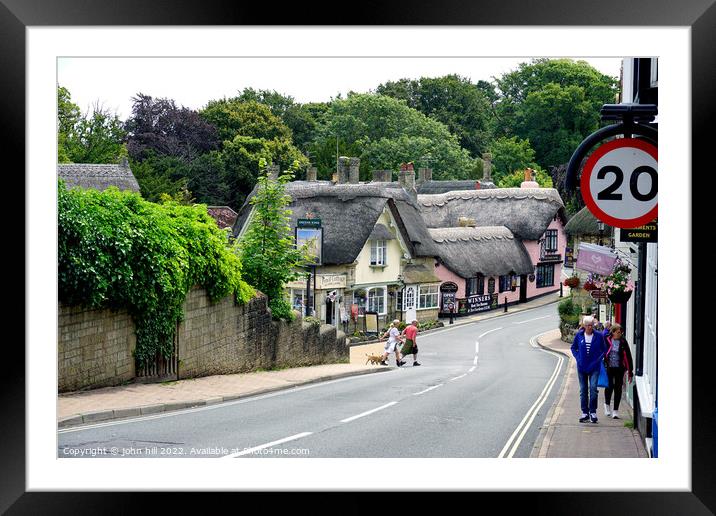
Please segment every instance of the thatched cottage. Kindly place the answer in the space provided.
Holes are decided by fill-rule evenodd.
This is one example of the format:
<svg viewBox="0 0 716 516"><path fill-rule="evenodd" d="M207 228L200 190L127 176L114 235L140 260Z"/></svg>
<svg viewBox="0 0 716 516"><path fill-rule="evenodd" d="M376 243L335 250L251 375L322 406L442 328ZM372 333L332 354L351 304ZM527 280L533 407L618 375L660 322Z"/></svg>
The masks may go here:
<svg viewBox="0 0 716 516"><path fill-rule="evenodd" d="M130 168L127 158L123 158L119 164L88 164L80 163L58 164L57 169L58 178L64 181L68 189L76 187L91 189L103 190L111 186L115 186L121 190L127 190L135 192L140 192L140 187Z"/></svg>

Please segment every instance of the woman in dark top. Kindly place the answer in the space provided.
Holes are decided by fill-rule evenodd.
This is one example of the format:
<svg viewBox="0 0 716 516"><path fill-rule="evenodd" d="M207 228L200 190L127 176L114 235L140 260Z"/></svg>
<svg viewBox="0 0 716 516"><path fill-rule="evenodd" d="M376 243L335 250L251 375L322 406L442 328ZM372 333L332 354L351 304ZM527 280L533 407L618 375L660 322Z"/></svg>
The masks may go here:
<svg viewBox="0 0 716 516"><path fill-rule="evenodd" d="M630 382L633 376L633 363L629 346L625 338L623 337L622 328L619 324L612 324L609 335L606 339L607 343L607 351L604 357L605 364L609 381L609 386L605 388L605 401L604 410L606 416L610 416L615 419L619 419L618 410L621 399L624 374L627 370ZM614 394L614 408L612 412L610 404L612 393Z"/></svg>

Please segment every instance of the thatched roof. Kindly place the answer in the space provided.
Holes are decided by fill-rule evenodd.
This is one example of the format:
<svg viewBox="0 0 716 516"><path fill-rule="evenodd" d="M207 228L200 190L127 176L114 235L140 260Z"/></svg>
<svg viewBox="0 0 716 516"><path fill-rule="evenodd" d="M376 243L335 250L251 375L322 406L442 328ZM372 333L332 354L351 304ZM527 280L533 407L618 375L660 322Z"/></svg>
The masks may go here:
<svg viewBox="0 0 716 516"><path fill-rule="evenodd" d="M289 209L291 210L291 225L295 227L297 218L306 218L308 214L321 219L323 230L323 255L325 264L338 264L353 263L374 230L379 216L387 205L398 224L398 228L414 256L436 256L436 249L421 217L416 201L397 183L333 184L321 181L294 181L286 185L286 192L292 199ZM249 202L258 189L254 188L241 209L233 230L234 236L238 235L246 222L252 207Z"/></svg>
<svg viewBox="0 0 716 516"><path fill-rule="evenodd" d="M436 275L435 271L423 264L408 264L403 269L403 282L406 284L416 284L437 283L441 281Z"/></svg>
<svg viewBox="0 0 716 516"><path fill-rule="evenodd" d="M495 188L494 184L490 182L484 182L477 180L454 180L432 181L432 180L416 184L416 189L419 194L439 194L454 191L458 191Z"/></svg>
<svg viewBox="0 0 716 516"><path fill-rule="evenodd" d="M396 238L390 231L386 226L378 222L373 229L369 237L370 240L390 240Z"/></svg>
<svg viewBox="0 0 716 516"><path fill-rule="evenodd" d="M565 226L565 232L571 236L599 236L600 234L598 227L598 219L591 213L587 207L585 207L574 215ZM613 231L612 227L605 224L605 228L602 234L604 236L611 235Z"/></svg>
<svg viewBox="0 0 716 516"><path fill-rule="evenodd" d="M418 202L426 225L430 228L458 227L460 217L475 219L477 227L498 226L505 226L516 236L525 240L536 240L540 238L553 219L565 207L557 190L549 188L499 188L493 189L466 191L455 191L442 194L418 196Z"/></svg>
<svg viewBox="0 0 716 516"><path fill-rule="evenodd" d="M528 253L521 240L515 237L509 229L503 226L493 227L462 227L429 229L430 234L437 245L440 257L445 266L463 278L473 277L478 273L488 276L506 275L511 273L518 274L530 274L535 270Z"/></svg>
<svg viewBox="0 0 716 516"><path fill-rule="evenodd" d="M121 190L127 190L135 192L141 191L139 185L128 164L83 164L73 163L71 164L57 164L57 170L58 178L63 179L68 189L76 187L104 190L110 186L115 186Z"/></svg>

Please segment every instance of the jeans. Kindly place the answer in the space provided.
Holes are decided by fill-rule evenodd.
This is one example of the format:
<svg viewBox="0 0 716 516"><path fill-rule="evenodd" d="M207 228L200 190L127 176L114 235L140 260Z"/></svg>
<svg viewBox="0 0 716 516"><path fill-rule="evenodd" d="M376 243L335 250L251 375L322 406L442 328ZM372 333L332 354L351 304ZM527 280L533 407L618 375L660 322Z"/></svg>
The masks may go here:
<svg viewBox="0 0 716 516"><path fill-rule="evenodd" d="M621 367L607 367L607 373L609 381L609 387L605 388L605 403L609 405L613 392L614 396L614 410L618 410L621 401L623 380L625 368Z"/></svg>
<svg viewBox="0 0 716 516"><path fill-rule="evenodd" d="M581 409L583 414L597 413L598 393L598 389L599 367L593 373L583 373L577 370L580 386L580 399Z"/></svg>

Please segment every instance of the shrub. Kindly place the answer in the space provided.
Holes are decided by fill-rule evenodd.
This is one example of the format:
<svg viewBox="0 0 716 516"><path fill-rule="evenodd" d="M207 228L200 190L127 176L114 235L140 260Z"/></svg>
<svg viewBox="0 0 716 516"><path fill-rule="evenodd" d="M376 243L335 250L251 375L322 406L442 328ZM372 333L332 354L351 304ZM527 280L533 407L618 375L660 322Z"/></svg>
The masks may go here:
<svg viewBox="0 0 716 516"><path fill-rule="evenodd" d="M320 319L315 317L309 316L308 316L303 319L303 321L310 324L313 326L320 327L322 323Z"/></svg>
<svg viewBox="0 0 716 516"><path fill-rule="evenodd" d="M196 285L203 286L213 302L233 293L239 303L245 303L255 295L254 289L242 280L240 258L229 249L226 236L208 214L205 205L181 206L172 202L161 205L147 202L138 194L120 191L113 187L103 191L77 189L67 190L63 182L58 182L58 291L60 303L94 309L126 309L135 321L137 339L135 356L141 367L159 353L168 358L172 351L172 343L176 325L183 317L183 304L190 289Z"/></svg>

